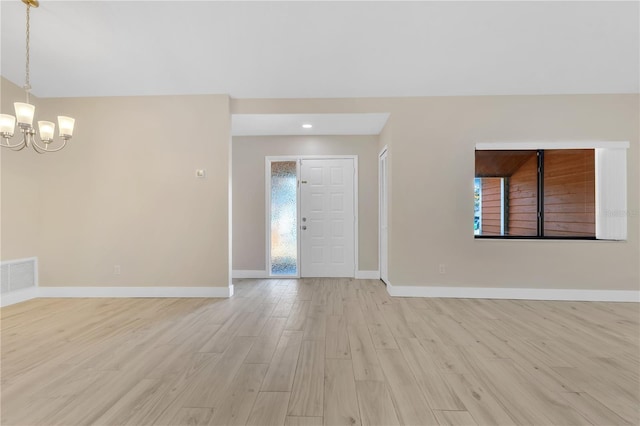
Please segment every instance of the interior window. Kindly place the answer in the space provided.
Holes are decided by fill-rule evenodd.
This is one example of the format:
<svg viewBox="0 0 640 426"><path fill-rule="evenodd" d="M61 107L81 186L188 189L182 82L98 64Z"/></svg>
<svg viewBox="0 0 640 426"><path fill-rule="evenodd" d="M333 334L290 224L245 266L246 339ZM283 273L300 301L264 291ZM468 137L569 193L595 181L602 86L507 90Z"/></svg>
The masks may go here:
<svg viewBox="0 0 640 426"><path fill-rule="evenodd" d="M477 150L475 157L475 201L474 234L478 237L561 238L583 238L592 239L596 237L595 207L595 154L593 149L566 149L562 150Z"/></svg>

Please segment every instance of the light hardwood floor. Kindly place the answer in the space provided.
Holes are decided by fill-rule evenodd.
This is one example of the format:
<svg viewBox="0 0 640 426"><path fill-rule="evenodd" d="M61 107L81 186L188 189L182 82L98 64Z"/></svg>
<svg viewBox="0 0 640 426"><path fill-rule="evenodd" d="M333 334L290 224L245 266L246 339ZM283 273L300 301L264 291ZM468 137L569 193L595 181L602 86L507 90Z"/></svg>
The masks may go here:
<svg viewBox="0 0 640 426"><path fill-rule="evenodd" d="M380 281L340 279L306 279L302 280L243 280L236 282L236 295L230 299L38 299L2 309L1 424L6 425L146 424L271 425L503 425L640 424L639 304L391 298Z"/></svg>

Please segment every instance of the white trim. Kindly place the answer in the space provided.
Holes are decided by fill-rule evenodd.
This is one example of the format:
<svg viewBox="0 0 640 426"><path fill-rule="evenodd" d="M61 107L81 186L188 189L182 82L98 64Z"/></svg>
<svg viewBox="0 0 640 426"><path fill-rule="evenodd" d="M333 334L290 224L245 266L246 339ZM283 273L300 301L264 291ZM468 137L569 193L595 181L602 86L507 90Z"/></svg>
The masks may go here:
<svg viewBox="0 0 640 426"><path fill-rule="evenodd" d="M270 251L271 231L271 163L273 160L268 155L265 158L265 241L264 239L265 247L265 259L266 271L271 271L271 255ZM232 271L232 277L236 278L235 271Z"/></svg>
<svg viewBox="0 0 640 426"><path fill-rule="evenodd" d="M284 278L293 278L289 276L269 276L266 270L234 270L232 275L234 279L264 279L271 278L275 279ZM358 270L355 274L355 279L380 279L380 274L378 270Z"/></svg>
<svg viewBox="0 0 640 426"><path fill-rule="evenodd" d="M528 238L518 238L516 235L511 238L475 238L474 241L478 243L500 243L517 241L520 242L524 241L532 243L542 243L542 244L551 242L555 245L560 244L586 244L609 243L619 243L620 241L616 240L594 239L562 239Z"/></svg>
<svg viewBox="0 0 640 426"><path fill-rule="evenodd" d="M488 142L476 143L475 150L517 150L562 149L595 149L599 148L610 149L618 149L629 148L630 145L628 141L522 141L518 142Z"/></svg>
<svg viewBox="0 0 640 426"><path fill-rule="evenodd" d="M627 239L627 217L629 213L627 209L627 151L623 149L595 149L595 191L596 239L602 239L623 241Z"/></svg>
<svg viewBox="0 0 640 426"><path fill-rule="evenodd" d="M38 297L45 298L136 298L140 297L155 298L229 298L233 293L233 286L215 287L104 287L45 287L39 287Z"/></svg>
<svg viewBox="0 0 640 426"><path fill-rule="evenodd" d="M513 288L454 287L424 286L393 286L387 283L387 291L390 296L403 297L448 298L493 299L532 300L581 301L624 302L640 302L640 291L606 290L547 289Z"/></svg>
<svg viewBox="0 0 640 426"><path fill-rule="evenodd" d="M297 186L296 191L296 222L298 227L297 230L296 247L297 251L296 268L297 273L296 278L300 278L302 275L301 271L302 267L301 257L302 249L302 243L301 224L302 220L301 203L301 185L302 177L301 179L302 167L301 161L298 157L296 161ZM269 276L273 276L271 262L269 261L267 272L268 272ZM268 226L270 230L271 224L271 219ZM269 248L270 246L270 236L269 238Z"/></svg>
<svg viewBox="0 0 640 426"><path fill-rule="evenodd" d="M475 196L475 180L478 179L479 181L479 192L478 190L479 198L478 204L479 208L478 214L479 222L478 233L476 234L474 229L474 235L482 235L482 216L483 206L482 208L483 200L483 178L476 178L478 177L474 178L474 198ZM474 221L475 219L475 210L474 212Z"/></svg>
<svg viewBox="0 0 640 426"><path fill-rule="evenodd" d="M33 261L37 263L38 258L34 256L35 257L29 257L17 259L8 260L4 260L0 261L0 264L5 265L20 263L28 262L29 261Z"/></svg>
<svg viewBox="0 0 640 426"><path fill-rule="evenodd" d="M287 161L310 160L336 159L354 159L358 157L358 155L286 155L282 156L267 156L266 158L277 161Z"/></svg>
<svg viewBox="0 0 640 426"><path fill-rule="evenodd" d="M227 189L228 197L228 228L227 232L228 242L227 275L227 283L229 287L229 297L233 296L234 290L232 281L233 277L232 273L233 269L233 152L231 130L231 123L229 123L229 137L227 146L228 150L228 157L227 161L228 169L228 191Z"/></svg>
<svg viewBox="0 0 640 426"><path fill-rule="evenodd" d="M389 216L389 159L388 155L389 151L388 145L384 145L378 156L378 269L378 278L385 282L385 278L380 274L383 269L382 250L382 241L383 219L386 221L385 223L387 231L387 246L385 251L387 256L386 269L388 276L388 238ZM384 171L384 182L383 179L383 159L385 162L386 168ZM383 191L384 195L385 205L383 205ZM385 215L382 210L386 208ZM386 184L384 191L382 186Z"/></svg>
<svg viewBox="0 0 640 426"><path fill-rule="evenodd" d="M501 235L505 236L505 222L506 218L505 211L505 177L501 178L500 179L501 188L500 211L501 216L500 221Z"/></svg>
<svg viewBox="0 0 640 426"><path fill-rule="evenodd" d="M226 287L34 287L0 295L0 307L8 306L28 300L40 298L228 298L234 295L234 286L230 285Z"/></svg>
<svg viewBox="0 0 640 426"><path fill-rule="evenodd" d="M379 270L357 270L355 274L355 279L376 279L374 280L380 279L380 274Z"/></svg>
<svg viewBox="0 0 640 426"><path fill-rule="evenodd" d="M269 273L265 270L232 270L232 277L235 279L260 279L269 278ZM289 276L286 277L289 278Z"/></svg>
<svg viewBox="0 0 640 426"><path fill-rule="evenodd" d="M38 287L30 287L28 288L22 289L6 293L0 295L0 307L10 306L11 305L25 301L37 298L38 296Z"/></svg>
<svg viewBox="0 0 640 426"><path fill-rule="evenodd" d="M358 155L352 155L354 168L353 173L354 173L353 180L353 197L354 219L354 279L359 269L359 160Z"/></svg>
<svg viewBox="0 0 640 426"><path fill-rule="evenodd" d="M296 195L296 214L297 226L300 227L300 158L297 156L265 156L265 229L266 233L265 238L266 272L266 276L259 276L235 277L236 278L259 278L278 277L271 275L271 247L270 243L271 239L271 162L296 161L296 167L297 190ZM300 260L300 255L301 251L300 244L300 234L298 231L297 242L296 275L288 275L283 277L290 278L299 278L301 265Z"/></svg>

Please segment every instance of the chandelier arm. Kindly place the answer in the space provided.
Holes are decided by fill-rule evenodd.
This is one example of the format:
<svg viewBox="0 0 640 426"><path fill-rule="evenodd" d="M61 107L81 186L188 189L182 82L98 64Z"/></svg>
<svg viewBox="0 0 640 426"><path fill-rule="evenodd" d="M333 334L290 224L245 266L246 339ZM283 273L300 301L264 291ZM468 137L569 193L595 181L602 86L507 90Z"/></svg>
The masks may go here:
<svg viewBox="0 0 640 426"><path fill-rule="evenodd" d="M62 145L57 148L53 149L48 149L47 152L56 152L62 150L66 145L68 140L67 139L63 139L63 141Z"/></svg>
<svg viewBox="0 0 640 426"><path fill-rule="evenodd" d="M2 143L0 140L0 146L10 148L15 150L17 148L26 145L25 143L25 139L23 137L23 140L21 142L14 144L13 145L9 143L10 139L8 138L2 138L5 142L6 143Z"/></svg>
<svg viewBox="0 0 640 426"><path fill-rule="evenodd" d="M46 147L42 147L36 143L35 138L34 138L31 143L31 145L35 152L36 152L39 154L44 154L47 152Z"/></svg>
<svg viewBox="0 0 640 426"><path fill-rule="evenodd" d="M27 145L25 142L24 144L22 144L15 146L11 148L14 151L20 151L24 149Z"/></svg>
<svg viewBox="0 0 640 426"><path fill-rule="evenodd" d="M44 154L46 151L46 147L44 148L40 146L36 143L35 138L33 139L31 145L34 150L35 151L39 154Z"/></svg>
<svg viewBox="0 0 640 426"><path fill-rule="evenodd" d="M43 147L37 144L37 143L34 138L33 142L34 148L35 149L41 153L49 153L56 152L61 150L66 146L67 140L68 139L63 139L63 141L62 145L57 148L53 149L49 149L47 144Z"/></svg>
<svg viewBox="0 0 640 426"><path fill-rule="evenodd" d="M41 154L44 154L48 152L57 152L59 151L67 145L67 140L65 139L62 140L62 145L61 145L57 148L53 149L49 149L48 144L47 144L43 147L39 145L38 144L34 138L32 144L33 142L33 148Z"/></svg>
<svg viewBox="0 0 640 426"><path fill-rule="evenodd" d="M43 151L43 152L47 150L46 145L43 147L38 144L35 137L34 137L31 142L32 145L35 150L38 151L38 150Z"/></svg>

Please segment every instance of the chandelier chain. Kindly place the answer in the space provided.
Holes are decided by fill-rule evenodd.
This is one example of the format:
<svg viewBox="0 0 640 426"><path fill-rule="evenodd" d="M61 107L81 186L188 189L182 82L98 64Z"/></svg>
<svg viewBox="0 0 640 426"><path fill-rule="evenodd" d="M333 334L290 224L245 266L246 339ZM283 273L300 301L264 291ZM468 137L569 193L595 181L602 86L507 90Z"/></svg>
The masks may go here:
<svg viewBox="0 0 640 426"><path fill-rule="evenodd" d="M15 102L14 106L16 115L0 114L0 146L19 151L27 147L31 147L39 154L61 151L72 137L75 119L65 116L58 116L59 137L63 142L56 148L51 147L54 140L55 123L48 121L37 121L39 132L33 126L35 106L30 103L30 93L31 89L30 78L30 11L32 7L36 8L40 5L38 0L22 0L26 5L25 81L24 88L26 96L26 103ZM16 144L9 141L15 136L16 122L22 135L22 140ZM39 133L40 144L35 138Z"/></svg>
<svg viewBox="0 0 640 426"><path fill-rule="evenodd" d="M26 51L25 74L25 88L27 99L27 103L29 103L29 98L31 86L30 85L30 8L31 8L30 4L27 4L26 17Z"/></svg>

